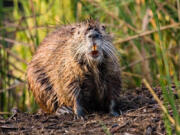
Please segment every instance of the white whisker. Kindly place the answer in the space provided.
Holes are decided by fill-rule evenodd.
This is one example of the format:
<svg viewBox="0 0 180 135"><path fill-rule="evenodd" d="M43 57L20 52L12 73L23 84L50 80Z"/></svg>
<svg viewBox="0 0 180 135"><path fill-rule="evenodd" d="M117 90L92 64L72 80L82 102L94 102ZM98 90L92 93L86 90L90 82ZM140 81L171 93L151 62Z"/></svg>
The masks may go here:
<svg viewBox="0 0 180 135"><path fill-rule="evenodd" d="M104 47L102 47L106 54L110 57L114 64L118 64L118 59L116 55L116 50L115 49L110 42L103 40L104 45L102 46Z"/></svg>

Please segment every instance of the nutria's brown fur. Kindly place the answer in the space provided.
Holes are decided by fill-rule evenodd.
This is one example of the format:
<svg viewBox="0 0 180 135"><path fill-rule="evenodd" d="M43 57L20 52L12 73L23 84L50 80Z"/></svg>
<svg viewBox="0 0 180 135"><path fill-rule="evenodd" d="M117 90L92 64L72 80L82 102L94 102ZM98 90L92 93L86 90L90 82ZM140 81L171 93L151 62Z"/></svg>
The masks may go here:
<svg viewBox="0 0 180 135"><path fill-rule="evenodd" d="M33 93L37 102L40 106L45 112L52 113L62 106L66 106L72 108L75 114L79 116L83 116L85 112L99 111L110 111L113 115L117 114L116 106L116 102L121 88L121 84L120 71L118 61L115 50L112 44L110 36L105 32L105 28L100 23L96 21L91 20L85 22L79 23L72 25L64 26L58 29L54 32L48 35L38 48L36 53L33 57L32 60L28 66L27 75L28 82L29 88Z"/></svg>

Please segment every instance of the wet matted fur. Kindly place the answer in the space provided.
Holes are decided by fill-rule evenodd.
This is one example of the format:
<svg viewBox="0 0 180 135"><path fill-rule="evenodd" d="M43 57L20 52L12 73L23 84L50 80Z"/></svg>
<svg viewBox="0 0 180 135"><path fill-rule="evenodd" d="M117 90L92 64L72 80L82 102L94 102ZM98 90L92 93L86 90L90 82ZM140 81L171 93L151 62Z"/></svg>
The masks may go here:
<svg viewBox="0 0 180 135"><path fill-rule="evenodd" d="M28 66L27 77L29 88L33 93L37 102L44 111L50 113L56 112L56 110L62 106L66 106L72 108L75 114L79 116L83 116L85 112L100 111L108 111L113 114L116 115L118 111L116 108L116 102L120 92L121 88L121 81L119 64L118 59L116 55L116 50L112 44L112 40L110 36L105 32L105 27L97 21L89 20L80 23L64 26L56 30L48 35L40 45Z"/></svg>

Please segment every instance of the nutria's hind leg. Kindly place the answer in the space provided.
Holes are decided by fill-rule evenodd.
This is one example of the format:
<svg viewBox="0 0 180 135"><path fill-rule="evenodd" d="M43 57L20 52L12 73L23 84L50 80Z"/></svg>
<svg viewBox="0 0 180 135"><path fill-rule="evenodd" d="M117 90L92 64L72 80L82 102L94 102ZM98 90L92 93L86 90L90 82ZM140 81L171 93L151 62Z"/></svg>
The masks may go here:
<svg viewBox="0 0 180 135"><path fill-rule="evenodd" d="M73 112L71 108L66 106L62 106L58 108L57 109L55 113L56 115L65 114L73 114Z"/></svg>
<svg viewBox="0 0 180 135"><path fill-rule="evenodd" d="M110 115L116 116L116 117L120 115L117 109L117 101L116 101L113 99L112 98L109 108Z"/></svg>

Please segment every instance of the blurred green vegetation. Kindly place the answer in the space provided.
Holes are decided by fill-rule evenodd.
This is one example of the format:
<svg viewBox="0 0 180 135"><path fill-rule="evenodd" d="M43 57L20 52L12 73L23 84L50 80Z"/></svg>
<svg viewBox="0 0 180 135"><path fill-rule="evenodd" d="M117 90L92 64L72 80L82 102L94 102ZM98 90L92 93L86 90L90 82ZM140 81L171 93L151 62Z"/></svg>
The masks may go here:
<svg viewBox="0 0 180 135"><path fill-rule="evenodd" d="M163 93L163 101L166 107L170 106L173 111L173 117L175 120L177 125L180 125L179 111L179 100L176 100L173 93L177 93L180 98L180 4L179 0L97 0L1 0L0 3L0 111L9 112L12 107L16 106L22 110L25 111L33 112L37 110L37 106L34 101L33 96L28 92L26 84L26 70L27 64L31 59L37 47L46 35L57 27L63 25L82 21L90 17L98 20L107 26L107 31L113 35L114 39L114 44L118 51L122 71L123 83L123 89L141 87L143 77L154 87L161 86ZM171 129L168 125L169 121L165 115L165 122L167 133L172 134ZM171 87L172 85L176 86L176 90L172 91Z"/></svg>

